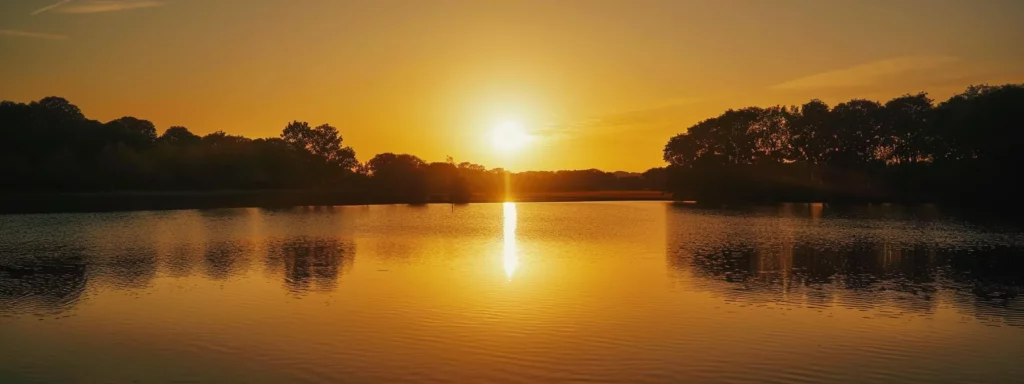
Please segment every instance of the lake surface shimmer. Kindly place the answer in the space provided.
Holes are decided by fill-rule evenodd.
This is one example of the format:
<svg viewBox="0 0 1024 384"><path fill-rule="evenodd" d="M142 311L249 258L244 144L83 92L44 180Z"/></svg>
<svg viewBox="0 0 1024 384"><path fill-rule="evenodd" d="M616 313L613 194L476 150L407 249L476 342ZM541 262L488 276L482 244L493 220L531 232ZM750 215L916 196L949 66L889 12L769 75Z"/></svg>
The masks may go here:
<svg viewBox="0 0 1024 384"><path fill-rule="evenodd" d="M959 221L924 207L867 206L845 209L805 204L753 209L712 210L663 202L606 202L295 208L286 210L242 209L0 216L0 383L193 382L261 382L388 383L409 382L510 383L845 382L1012 383L1024 379L1024 235L1016 228Z"/></svg>

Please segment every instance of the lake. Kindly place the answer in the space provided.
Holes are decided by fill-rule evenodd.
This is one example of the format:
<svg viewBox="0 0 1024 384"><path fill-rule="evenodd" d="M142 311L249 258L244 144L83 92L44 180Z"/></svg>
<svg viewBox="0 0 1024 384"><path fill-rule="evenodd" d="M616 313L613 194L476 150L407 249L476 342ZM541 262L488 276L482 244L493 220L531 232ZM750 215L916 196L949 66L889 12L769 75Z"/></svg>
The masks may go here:
<svg viewBox="0 0 1024 384"><path fill-rule="evenodd" d="M1014 382L1024 376L1024 235L1019 228L959 220L930 207L864 206L839 209L818 204L795 204L764 208L712 209L662 202L597 202L395 206L306 207L280 210L238 209L0 216L0 382L455 382L564 383L595 382Z"/></svg>

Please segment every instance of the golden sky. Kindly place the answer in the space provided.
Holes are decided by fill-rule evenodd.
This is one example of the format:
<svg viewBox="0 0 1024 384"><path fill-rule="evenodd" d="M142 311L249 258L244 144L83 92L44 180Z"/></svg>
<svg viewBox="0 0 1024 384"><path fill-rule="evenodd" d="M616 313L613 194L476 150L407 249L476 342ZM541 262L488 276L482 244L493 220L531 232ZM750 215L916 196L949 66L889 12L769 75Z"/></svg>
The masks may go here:
<svg viewBox="0 0 1024 384"><path fill-rule="evenodd" d="M275 136L292 119L337 126L362 162L381 152L406 152L433 162L447 157L515 170L599 169L637 171L661 165L661 149L670 136L728 108L800 103L814 97L833 103L856 97L883 100L906 93L927 91L940 101L970 84L1024 82L1024 0L717 1L495 1L363 0L7 0L0 3L0 99L26 102L54 94L70 99L90 117L104 121L126 115L152 120L160 130L182 124L200 135L219 130L251 137ZM517 122L534 137L523 150L503 154L490 145L490 132L507 120Z"/></svg>

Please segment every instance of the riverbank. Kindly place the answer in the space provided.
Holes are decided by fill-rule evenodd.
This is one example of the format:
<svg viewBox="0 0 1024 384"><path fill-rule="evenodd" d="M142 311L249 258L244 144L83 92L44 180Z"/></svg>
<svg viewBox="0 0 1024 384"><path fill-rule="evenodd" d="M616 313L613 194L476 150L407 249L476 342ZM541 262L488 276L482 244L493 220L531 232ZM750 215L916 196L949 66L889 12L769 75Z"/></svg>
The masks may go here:
<svg viewBox="0 0 1024 384"><path fill-rule="evenodd" d="M131 211L150 210L198 209L257 207L275 207L387 204L404 204L409 203L396 198L349 191L264 190L249 191L136 191L80 193L16 193L0 194L0 214ZM653 200L671 200L671 195L657 191L580 191L572 192L529 193L512 196L510 200L526 202L610 201ZM469 203L501 202L507 200L494 196L474 195L469 198ZM436 196L422 203L449 203L448 199L442 196Z"/></svg>

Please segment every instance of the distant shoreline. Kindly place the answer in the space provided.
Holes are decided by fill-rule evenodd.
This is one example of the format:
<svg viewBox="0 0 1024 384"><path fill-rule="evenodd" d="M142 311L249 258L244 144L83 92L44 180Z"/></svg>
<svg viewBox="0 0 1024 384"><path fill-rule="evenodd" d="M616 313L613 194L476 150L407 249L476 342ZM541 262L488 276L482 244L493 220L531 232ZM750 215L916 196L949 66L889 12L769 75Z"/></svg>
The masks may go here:
<svg viewBox="0 0 1024 384"><path fill-rule="evenodd" d="M714 201L700 202L676 200L671 193L647 190L608 190L530 193L517 195L507 199L491 195L474 194L468 201L452 202L447 196L435 195L425 201L411 202L397 198L356 191L301 190L221 190L217 191L128 191L106 192L0 192L0 215L68 213L84 213L238 208L260 208L281 209L297 207L326 206L453 204L496 203L507 201L522 202L586 202L619 201L659 201L689 203L694 207L730 208L792 203L799 204L820 203L842 206L869 204L887 204L882 201L852 200L839 200L812 202L787 201ZM1020 207L943 204L907 201L903 202L893 201L888 204L915 206L925 205L942 207L943 211L955 212L965 217L999 218L1019 223Z"/></svg>
<svg viewBox="0 0 1024 384"><path fill-rule="evenodd" d="M70 213L194 209L239 208L263 207L268 208L279 208L303 206L324 206L451 203L446 197L437 196L422 202L412 203L382 196L372 196L367 193L344 191L286 190L238 190L234 191L149 191L38 193L21 192L15 193L0 193L0 214ZM657 191L628 191L611 190L607 191L588 191L532 193L513 196L511 200L518 202L573 202L596 201L671 201L673 195ZM493 203L506 200L488 196L472 196L466 203Z"/></svg>

